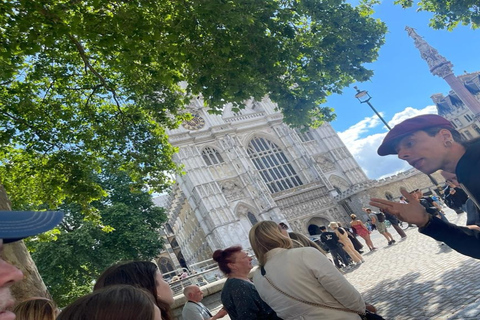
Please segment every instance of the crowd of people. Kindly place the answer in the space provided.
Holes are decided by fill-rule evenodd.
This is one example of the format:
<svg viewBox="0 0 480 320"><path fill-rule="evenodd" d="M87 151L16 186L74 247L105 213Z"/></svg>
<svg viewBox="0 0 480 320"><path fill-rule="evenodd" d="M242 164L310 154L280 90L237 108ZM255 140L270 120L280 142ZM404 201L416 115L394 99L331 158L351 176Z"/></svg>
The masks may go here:
<svg viewBox="0 0 480 320"><path fill-rule="evenodd" d="M361 265L364 261L362 254L363 245L356 240L357 235L364 239L369 251L377 250L370 237L370 230L356 215L352 214L350 225L344 228L338 221L319 228L321 241L330 252L334 261L330 261L322 247L303 235L288 231L287 224L268 221L257 222L249 232L249 240L259 265L251 281L252 258L239 246L216 250L212 256L226 277L221 296L223 308L214 315L202 304L203 292L198 286L188 286L184 289L185 303L182 314L185 320L219 319L228 314L232 320L267 319L316 319L383 319L372 305L365 302L362 296L346 279L338 269ZM405 120L388 133L378 151L379 155L396 154L419 170L429 174L441 169L447 183L444 194L444 202L458 212L466 210L469 215L466 228L449 223L435 199L426 196L419 190L401 190L402 198L398 201L373 198L369 204L380 209L379 213L365 207L366 213L378 232L384 236L389 247L396 242L388 231L386 221L391 223L403 241L407 235L398 226L399 220L418 225L420 232L437 240L466 255L480 259L480 217L478 207L480 196L479 170L475 170L480 163L480 142L465 143L447 120L435 115L424 115ZM79 298L60 312L51 300L41 297L33 297L17 303L12 299L10 287L23 279L22 272L1 257L0 262L0 320L41 320L131 320L136 319L173 320L171 307L174 302L173 292L154 262L142 261L125 262L111 266L99 276L90 294ZM10 212L0 212L0 226L9 226L0 228L0 251L5 243L12 242L50 230L62 220L62 212Z"/></svg>

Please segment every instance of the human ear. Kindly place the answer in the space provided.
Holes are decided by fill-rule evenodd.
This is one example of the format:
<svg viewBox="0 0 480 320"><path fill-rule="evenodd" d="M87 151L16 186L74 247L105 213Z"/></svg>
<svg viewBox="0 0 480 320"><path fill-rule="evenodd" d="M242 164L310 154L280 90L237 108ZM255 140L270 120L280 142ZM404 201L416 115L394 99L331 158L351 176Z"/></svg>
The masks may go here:
<svg viewBox="0 0 480 320"><path fill-rule="evenodd" d="M441 139L445 147L451 147L454 142L453 136L452 136L451 132L447 129L441 129L438 133L438 135Z"/></svg>
<svg viewBox="0 0 480 320"><path fill-rule="evenodd" d="M448 129L441 129L438 133L440 137L441 137L444 142L451 141L449 142L453 142L453 137L451 133Z"/></svg>

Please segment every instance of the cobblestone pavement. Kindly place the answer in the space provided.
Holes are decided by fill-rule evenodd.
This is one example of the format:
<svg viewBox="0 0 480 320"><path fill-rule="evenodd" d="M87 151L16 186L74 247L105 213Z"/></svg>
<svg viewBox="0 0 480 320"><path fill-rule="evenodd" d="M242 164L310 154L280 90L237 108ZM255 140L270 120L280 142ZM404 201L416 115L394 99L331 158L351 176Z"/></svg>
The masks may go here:
<svg viewBox="0 0 480 320"><path fill-rule="evenodd" d="M345 274L346 278L361 292L367 302L374 304L385 319L396 319L401 320L414 319L418 320L435 319L480 319L480 261L460 254L444 245L440 246L436 241L419 233L415 227L406 231L407 237L406 241L398 242L399 236L392 227L388 229L397 241L395 245L387 246L386 239L375 231L373 239L374 244L380 250L364 254L365 262L358 268ZM458 215L452 210L446 209L447 217L451 222L464 226L465 214Z"/></svg>
<svg viewBox="0 0 480 320"><path fill-rule="evenodd" d="M379 250L363 255L366 262L356 269L345 274L346 278L351 282L364 297L365 301L375 305L382 316L388 320L437 320L480 319L480 261L460 254L444 245L440 246L436 241L419 233L416 227L407 230L407 240L398 243L399 237L393 228L388 229L397 241L396 245L388 246L386 240L377 232L372 233L372 239L375 245ZM447 217L452 223L464 225L465 219L465 214L457 216L454 211L446 209ZM228 316L222 319L229 319Z"/></svg>

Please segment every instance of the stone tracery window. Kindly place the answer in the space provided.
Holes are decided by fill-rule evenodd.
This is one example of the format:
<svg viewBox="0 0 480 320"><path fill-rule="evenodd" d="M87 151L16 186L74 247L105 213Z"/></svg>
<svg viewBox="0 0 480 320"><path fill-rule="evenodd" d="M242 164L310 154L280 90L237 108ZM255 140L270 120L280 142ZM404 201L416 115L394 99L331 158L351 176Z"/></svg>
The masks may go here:
<svg viewBox="0 0 480 320"><path fill-rule="evenodd" d="M253 138L247 147L248 154L268 187L270 192L274 193L289 189L303 184L292 166L281 149L274 143L263 138Z"/></svg>
<svg viewBox="0 0 480 320"><path fill-rule="evenodd" d="M224 162L224 161L218 150L214 148L210 147L205 147L202 152L202 156L205 162L208 166L219 164Z"/></svg>
<svg viewBox="0 0 480 320"><path fill-rule="evenodd" d="M252 225L252 226L256 224L257 222L258 224L258 221L254 214L252 212L248 212L247 216L250 221Z"/></svg>

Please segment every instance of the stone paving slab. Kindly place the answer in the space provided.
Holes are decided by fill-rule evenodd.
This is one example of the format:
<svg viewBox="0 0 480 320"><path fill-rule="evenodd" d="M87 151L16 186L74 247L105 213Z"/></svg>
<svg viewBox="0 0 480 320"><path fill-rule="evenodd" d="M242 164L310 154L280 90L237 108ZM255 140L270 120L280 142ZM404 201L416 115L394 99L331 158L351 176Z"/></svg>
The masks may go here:
<svg viewBox="0 0 480 320"><path fill-rule="evenodd" d="M436 241L419 233L415 227L406 231L408 238L391 246L387 246L386 240L377 232L372 233L372 240L379 250L363 255L366 262L359 267L345 274L346 278L361 292L366 301L375 305L382 316L388 320L445 320L480 319L480 261L460 254L444 245L440 246ZM451 222L464 225L465 215L456 215L454 211L447 209L447 217ZM393 228L388 228L397 242L399 237ZM215 311L219 309L218 305L208 306ZM222 319L229 320L228 315Z"/></svg>
<svg viewBox="0 0 480 320"><path fill-rule="evenodd" d="M373 238L374 244L381 249L364 255L365 263L354 270L344 275L363 295L365 300L373 304L378 308L378 312L387 319L405 320L410 319L422 320L431 319L480 319L480 307L479 303L480 293L480 261L460 254L445 245L441 246L434 240L419 233L415 227L406 231L407 239L392 246L387 246L384 238L377 233ZM457 216L452 210L446 210L448 219L452 222L464 225L465 219L464 215ZM396 240L399 237L391 227L390 231Z"/></svg>

